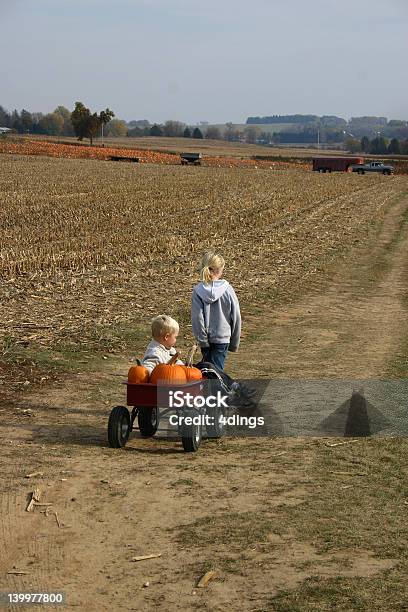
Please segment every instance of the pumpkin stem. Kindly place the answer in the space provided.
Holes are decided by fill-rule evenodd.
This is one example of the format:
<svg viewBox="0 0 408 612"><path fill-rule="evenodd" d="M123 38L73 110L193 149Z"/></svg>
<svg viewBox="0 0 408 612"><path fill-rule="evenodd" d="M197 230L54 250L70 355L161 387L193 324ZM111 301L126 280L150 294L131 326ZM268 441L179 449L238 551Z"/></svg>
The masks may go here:
<svg viewBox="0 0 408 612"><path fill-rule="evenodd" d="M179 356L179 354L177 351L170 359L168 362L168 365L174 365L177 360Z"/></svg>
<svg viewBox="0 0 408 612"><path fill-rule="evenodd" d="M186 360L186 364L188 367L192 367L193 357L197 349L198 348L196 344L193 344L188 353Z"/></svg>

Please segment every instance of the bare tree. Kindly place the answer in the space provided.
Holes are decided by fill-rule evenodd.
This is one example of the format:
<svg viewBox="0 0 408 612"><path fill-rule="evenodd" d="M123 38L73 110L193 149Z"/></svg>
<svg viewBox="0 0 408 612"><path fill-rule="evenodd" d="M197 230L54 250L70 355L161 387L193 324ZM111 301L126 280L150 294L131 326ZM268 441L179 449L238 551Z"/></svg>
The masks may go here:
<svg viewBox="0 0 408 612"><path fill-rule="evenodd" d="M164 135L170 137L179 137L183 136L184 131L185 127L185 124L181 122L172 120L167 120L164 126Z"/></svg>
<svg viewBox="0 0 408 612"><path fill-rule="evenodd" d="M221 139L221 132L219 128L215 126L209 126L206 131L206 135L205 133L206 138L211 139Z"/></svg>

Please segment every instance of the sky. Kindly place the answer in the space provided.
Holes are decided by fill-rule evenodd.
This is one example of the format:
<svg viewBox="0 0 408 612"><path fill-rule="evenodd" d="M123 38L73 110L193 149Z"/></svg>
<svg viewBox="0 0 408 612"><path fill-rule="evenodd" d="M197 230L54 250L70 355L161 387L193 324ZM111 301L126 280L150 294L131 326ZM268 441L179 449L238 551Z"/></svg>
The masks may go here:
<svg viewBox="0 0 408 612"><path fill-rule="evenodd" d="M52 112L59 104L73 110L75 101L80 100L94 112L110 107L117 117L125 120L146 119L153 123L173 119L192 124L202 121L244 123L247 117L293 113L342 116L378 115L398 119L408 119L408 81L406 68L408 53L408 0L23 0L0 0L0 105L9 110L26 108L31 111Z"/></svg>

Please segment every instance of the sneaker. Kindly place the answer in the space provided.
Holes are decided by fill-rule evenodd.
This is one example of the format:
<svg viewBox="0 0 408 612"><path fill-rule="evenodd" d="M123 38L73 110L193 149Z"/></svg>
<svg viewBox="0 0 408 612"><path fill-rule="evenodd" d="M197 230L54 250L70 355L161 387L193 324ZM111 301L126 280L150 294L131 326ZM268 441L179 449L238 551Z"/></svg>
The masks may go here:
<svg viewBox="0 0 408 612"><path fill-rule="evenodd" d="M233 382L231 390L228 394L228 400L229 406L233 408L244 407L252 407L256 406L256 401L254 401L254 397L256 394L256 390L248 387L241 383Z"/></svg>
<svg viewBox="0 0 408 612"><path fill-rule="evenodd" d="M242 398L240 393L239 390L239 386L237 383L233 383L231 390L227 393L228 398L227 402L230 409L232 409L240 406L242 402Z"/></svg>
<svg viewBox="0 0 408 612"><path fill-rule="evenodd" d="M248 387L242 383L240 383L239 386L239 391L241 396L246 399L253 399L256 394L256 389L255 389Z"/></svg>
<svg viewBox="0 0 408 612"><path fill-rule="evenodd" d="M228 401L233 401L238 398L239 398L240 394L238 393L236 389L232 389L227 393Z"/></svg>

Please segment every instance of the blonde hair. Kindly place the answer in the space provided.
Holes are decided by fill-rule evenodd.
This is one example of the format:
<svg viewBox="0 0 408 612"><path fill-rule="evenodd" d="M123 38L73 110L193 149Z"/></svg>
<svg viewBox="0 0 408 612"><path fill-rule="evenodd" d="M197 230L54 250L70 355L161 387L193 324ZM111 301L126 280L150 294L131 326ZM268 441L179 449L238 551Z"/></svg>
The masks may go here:
<svg viewBox="0 0 408 612"><path fill-rule="evenodd" d="M203 256L200 267L200 275L201 281L208 285L212 280L212 273L219 270L224 268L225 264L224 258L219 254L215 252L211 251L207 251Z"/></svg>
<svg viewBox="0 0 408 612"><path fill-rule="evenodd" d="M167 315L159 315L151 320L151 326L152 338L156 339L161 337L168 333L179 333L179 325L177 321L171 317Z"/></svg>

